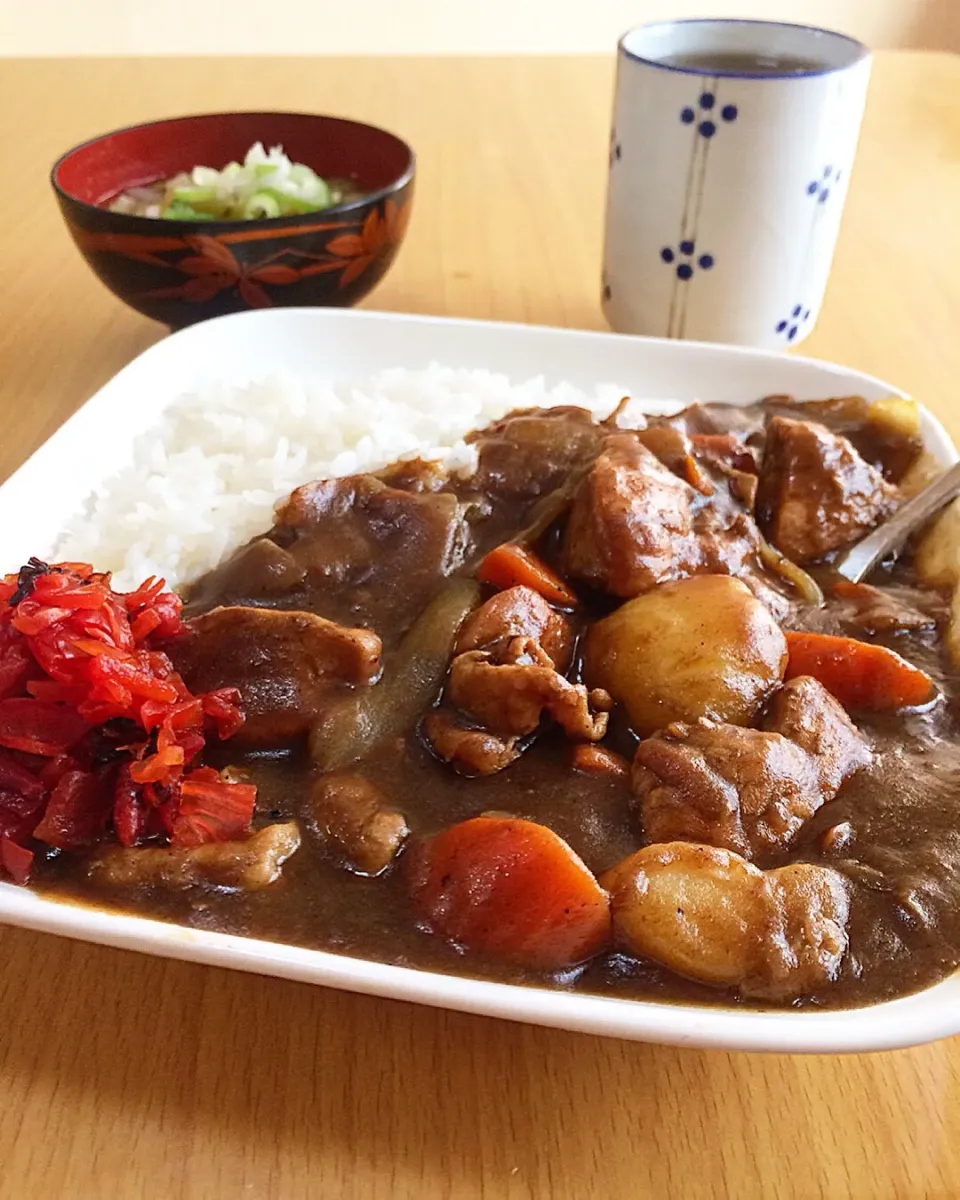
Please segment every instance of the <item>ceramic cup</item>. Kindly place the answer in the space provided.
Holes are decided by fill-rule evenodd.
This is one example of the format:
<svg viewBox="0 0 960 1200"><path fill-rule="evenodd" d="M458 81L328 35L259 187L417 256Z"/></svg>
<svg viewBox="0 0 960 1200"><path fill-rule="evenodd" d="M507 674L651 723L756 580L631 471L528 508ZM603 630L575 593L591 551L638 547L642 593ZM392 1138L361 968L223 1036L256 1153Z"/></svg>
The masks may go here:
<svg viewBox="0 0 960 1200"><path fill-rule="evenodd" d="M871 63L868 49L851 38L825 30L771 22L704 19L651 24L628 32L620 41L612 133L603 277L603 308L611 327L619 332L783 348L801 343L814 326L826 287L862 117ZM745 55L759 60L752 69L742 67Z"/></svg>

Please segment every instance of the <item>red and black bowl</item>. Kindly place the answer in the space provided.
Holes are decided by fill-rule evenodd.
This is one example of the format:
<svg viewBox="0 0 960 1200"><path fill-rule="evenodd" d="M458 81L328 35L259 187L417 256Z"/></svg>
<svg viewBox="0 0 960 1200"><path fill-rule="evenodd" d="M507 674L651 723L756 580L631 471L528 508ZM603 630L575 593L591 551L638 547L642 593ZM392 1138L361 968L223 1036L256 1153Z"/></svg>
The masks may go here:
<svg viewBox="0 0 960 1200"><path fill-rule="evenodd" d="M367 294L383 276L395 256L407 226L414 190L415 158L409 146L393 134L359 122L311 114L242 112L198 115L143 124L108 133L71 149L53 165L51 180L70 233L92 269L112 292L137 311L176 328L207 318L257 307L284 306L350 306ZM188 221L153 218L113 212L106 206L121 191L163 180L199 165L218 167L242 158L258 140L266 146L281 145L292 161L305 163L323 177L354 182L360 197L318 212L279 218Z"/></svg>

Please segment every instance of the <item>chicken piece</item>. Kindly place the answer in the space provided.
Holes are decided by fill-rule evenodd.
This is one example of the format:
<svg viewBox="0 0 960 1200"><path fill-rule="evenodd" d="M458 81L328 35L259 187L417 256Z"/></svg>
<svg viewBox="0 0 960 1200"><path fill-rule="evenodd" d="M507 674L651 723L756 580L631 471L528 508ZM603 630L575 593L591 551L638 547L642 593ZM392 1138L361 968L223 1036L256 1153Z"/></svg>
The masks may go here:
<svg viewBox="0 0 960 1200"><path fill-rule="evenodd" d="M447 468L441 463L435 460L426 460L419 458L398 461L377 472L376 477L391 487L404 491L419 493L439 491L449 483L450 477Z"/></svg>
<svg viewBox="0 0 960 1200"><path fill-rule="evenodd" d="M467 436L467 441L477 445L478 463L474 481L478 490L492 496L519 501L531 501L561 486L572 473L591 461L598 451L605 433L587 410L570 406L560 406L550 409L521 410L510 414L503 420Z"/></svg>
<svg viewBox="0 0 960 1200"><path fill-rule="evenodd" d="M572 505L563 541L564 575L622 597L634 597L665 581L679 579L691 574L698 556L692 542L694 489L664 466L658 458L631 433L607 435L602 453L577 491Z"/></svg>
<svg viewBox="0 0 960 1200"><path fill-rule="evenodd" d="M732 988L744 995L784 1003L822 990L836 979L848 944L849 897L847 881L833 869L800 863L765 873L734 853L710 846L676 842L645 847L600 877L600 884L610 893L615 939L631 953L652 960L681 975L709 985Z"/></svg>
<svg viewBox="0 0 960 1200"><path fill-rule="evenodd" d="M374 784L357 774L345 772L322 776L313 786L308 803L310 825L325 845L350 868L360 874L377 875L388 867L399 850L409 831L403 814L389 805L385 796Z"/></svg>
<svg viewBox="0 0 960 1200"><path fill-rule="evenodd" d="M772 414L797 416L803 419L815 418L826 427L836 432L845 432L849 428L861 427L868 419L872 405L864 397L855 395L830 397L820 400L798 400L787 394L772 394L763 398L760 405Z"/></svg>
<svg viewBox="0 0 960 1200"><path fill-rule="evenodd" d="M758 978L745 984L742 990L753 997L788 1002L799 995L808 995L821 990L835 979L848 946L849 892L846 879L835 870L807 863L796 863L766 873L778 908L778 924L782 939L779 953L770 953Z"/></svg>
<svg viewBox="0 0 960 1200"><path fill-rule="evenodd" d="M552 665L561 672L568 668L572 654L572 634L568 620L551 608L539 593L525 586L517 586L498 593L468 617L461 628L456 647L456 653L474 650L488 650L494 653L506 641L518 636L531 639L537 643L548 656Z"/></svg>
<svg viewBox="0 0 960 1200"><path fill-rule="evenodd" d="M427 716L423 733L437 755L463 774L486 775L504 768L521 754L520 739L536 731L545 711L571 736L592 742L601 739L605 733L612 702L607 692L570 682L562 674L572 658L573 638L569 622L533 590L519 585L498 593L467 618L461 629L444 696L444 706Z"/></svg>
<svg viewBox="0 0 960 1200"><path fill-rule="evenodd" d="M589 741L600 741L606 731L611 699L601 688L588 691L584 685L572 683L555 670L548 655L531 639L515 638L508 644L502 662L486 651L467 651L453 661L446 696L451 703L494 733L506 736L526 736L537 728L545 711L571 736Z"/></svg>
<svg viewBox="0 0 960 1200"><path fill-rule="evenodd" d="M880 471L887 480L901 486L904 478L923 451L918 408L914 401L892 396L870 402L859 396L837 397L819 401L798 401L782 395L765 398L763 405L771 415L778 415L821 423L832 432L846 437L861 456Z"/></svg>
<svg viewBox="0 0 960 1200"><path fill-rule="evenodd" d="M237 550L222 566L202 577L189 593L186 615L191 616L225 601L239 603L253 599L262 599L286 594L297 588L305 578L306 570L289 553L267 537L260 537Z"/></svg>
<svg viewBox="0 0 960 1200"><path fill-rule="evenodd" d="M902 597L902 590L883 589L865 584L841 580L834 584L834 595L850 607L850 616L843 622L855 633L895 633L936 628L937 620L931 613L922 611ZM940 599L935 595L929 598L936 603Z"/></svg>
<svg viewBox="0 0 960 1200"><path fill-rule="evenodd" d="M818 785L825 801L832 799L846 779L855 772L871 763L872 755L869 745L837 700L813 677L799 676L785 683L773 696L763 722L765 730L783 735L812 756L816 766Z"/></svg>
<svg viewBox="0 0 960 1200"><path fill-rule="evenodd" d="M300 846L300 832L295 822L269 825L244 840L205 844L188 848L158 847L111 847L100 852L88 864L88 874L93 881L112 887L181 890L194 886L209 886L231 891L253 892L261 890L279 880L282 866Z"/></svg>
<svg viewBox="0 0 960 1200"><path fill-rule="evenodd" d="M748 449L733 436L693 435L690 439L700 474L713 480L713 490L707 503L701 505L694 514L693 529L697 550L697 573L735 576L743 581L777 621L782 621L790 610L790 602L780 589L785 577L769 570L764 555L767 550L753 515L758 483L755 464ZM739 468L735 463L744 463L744 469Z"/></svg>
<svg viewBox="0 0 960 1200"><path fill-rule="evenodd" d="M742 439L750 438L761 432L763 417L754 406L741 407L723 403L706 403L695 402L669 417L658 417L651 420L651 424L668 424L681 429L691 436L702 435L734 435Z"/></svg>
<svg viewBox="0 0 960 1200"><path fill-rule="evenodd" d="M452 713L439 709L428 714L423 723L424 735L435 754L444 761L450 763L458 773L470 776L481 776L494 774L512 763L520 754L517 737L500 737L486 730L467 727Z"/></svg>
<svg viewBox="0 0 960 1200"><path fill-rule="evenodd" d="M783 613L785 601L768 582L758 560L761 544L760 532L747 509L753 501L756 478L708 456L694 457L692 441L681 431L668 425L657 425L641 432L608 435L601 454L575 495L562 547L566 575L621 597L634 598L663 583L703 574L742 576L777 616Z"/></svg>
<svg viewBox="0 0 960 1200"><path fill-rule="evenodd" d="M763 605L778 624L785 625L794 609L795 600L791 601L781 590L771 582L771 575L765 570L745 566L737 576L750 590L756 599ZM794 587L793 583L787 586Z"/></svg>
<svg viewBox="0 0 960 1200"><path fill-rule="evenodd" d="M738 506L742 505L748 512L752 510L756 492L758 469L753 451L738 437L732 434L688 434L682 427L667 423L657 423L636 434L638 440L655 454L661 462L705 497L713 497L722 486L730 491Z"/></svg>
<svg viewBox="0 0 960 1200"><path fill-rule="evenodd" d="M189 622L189 635L170 649L177 667L194 693L230 686L239 688L246 721L233 739L238 746L278 746L306 733L341 686L358 687L373 683L381 672L381 639L370 630L344 627L311 613L240 607L217 608Z"/></svg>
<svg viewBox="0 0 960 1200"><path fill-rule="evenodd" d="M750 858L787 850L806 820L825 802L814 759L800 747L779 734L705 721L694 725L676 724L638 744L633 766L631 787L640 804L645 839L650 842L690 841L721 847Z"/></svg>
<svg viewBox="0 0 960 1200"><path fill-rule="evenodd" d="M759 481L757 511L762 527L777 549L798 564L813 562L856 541L897 507L899 493L854 448L848 439L814 422L774 416L767 425L766 446Z"/></svg>
<svg viewBox="0 0 960 1200"><path fill-rule="evenodd" d="M698 512L694 521L694 533L697 550L696 571L700 573L719 574L741 577L754 591L771 590L771 576L760 567L758 557L761 544L760 532L754 520L742 507L742 503L735 495L734 480L726 480L723 491L718 487L715 497ZM754 578L767 581L756 587L753 582Z"/></svg>
<svg viewBox="0 0 960 1200"><path fill-rule="evenodd" d="M757 458L754 450L740 435L729 433L690 433L689 440L693 453L715 467L731 473L731 477L742 479L742 486L751 493L755 492L756 479L758 472ZM747 507L752 509L752 501L745 501Z"/></svg>
<svg viewBox="0 0 960 1200"><path fill-rule="evenodd" d="M468 536L462 505L453 494L445 492L414 492L392 487L372 475L363 475L311 483L296 490L278 509L274 535L312 576L331 583L329 603L336 604L336 596L345 597L350 611L332 610L324 613L336 619L379 627L384 623L402 633L427 604L437 588L438 577L449 574L462 563Z"/></svg>
<svg viewBox="0 0 960 1200"><path fill-rule="evenodd" d="M640 804L645 835L652 843L685 840L721 846L750 858L782 852L792 844L804 823L825 803L834 798L845 779L873 760L868 744L837 701L812 677L798 677L780 688L769 705L762 731L703 720L696 725L674 724L637 746L631 784Z"/></svg>

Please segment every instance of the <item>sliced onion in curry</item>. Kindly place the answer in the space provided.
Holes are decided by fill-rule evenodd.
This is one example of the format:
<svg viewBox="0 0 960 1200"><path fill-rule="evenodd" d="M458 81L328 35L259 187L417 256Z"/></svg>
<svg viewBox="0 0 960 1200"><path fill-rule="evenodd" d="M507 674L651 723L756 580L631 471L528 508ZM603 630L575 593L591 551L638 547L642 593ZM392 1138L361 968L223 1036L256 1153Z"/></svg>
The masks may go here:
<svg viewBox="0 0 960 1200"><path fill-rule="evenodd" d="M332 770L356 761L385 739L402 735L435 700L450 664L457 635L463 620L480 603L480 585L473 579L453 578L445 582L438 593L405 635L396 653L386 667L383 679L374 687L355 693L328 711L314 726L309 741L311 758L321 770Z"/></svg>
<svg viewBox="0 0 960 1200"><path fill-rule="evenodd" d="M545 533L550 526L564 514L571 504L580 485L593 468L598 455L592 455L589 460L576 470L572 471L563 484L540 498L531 509L527 523L515 536L512 540L522 545L532 545Z"/></svg>
<svg viewBox="0 0 960 1200"><path fill-rule="evenodd" d="M814 579L804 570L761 537L759 555L762 562L765 567L793 586L805 602L815 607L822 607L824 603L824 594Z"/></svg>

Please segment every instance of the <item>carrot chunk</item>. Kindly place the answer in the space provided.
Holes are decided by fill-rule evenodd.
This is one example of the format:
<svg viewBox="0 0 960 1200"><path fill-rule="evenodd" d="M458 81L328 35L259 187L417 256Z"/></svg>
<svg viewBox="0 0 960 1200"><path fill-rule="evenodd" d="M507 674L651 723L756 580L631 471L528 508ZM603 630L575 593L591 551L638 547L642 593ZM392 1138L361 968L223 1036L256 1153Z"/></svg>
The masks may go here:
<svg viewBox="0 0 960 1200"><path fill-rule="evenodd" d="M549 603L565 607L575 607L577 598L560 577L528 549L516 543L504 543L488 553L481 562L478 573L479 580L503 590L519 585L525 586L537 592Z"/></svg>
<svg viewBox="0 0 960 1200"><path fill-rule="evenodd" d="M629 763L620 755L597 744L584 743L576 745L573 752L573 768L584 773L606 775L625 778L629 775Z"/></svg>
<svg viewBox="0 0 960 1200"><path fill-rule="evenodd" d="M413 902L437 933L465 947L544 970L556 970L586 961L608 947L611 934L609 899L585 864L562 839L545 826L518 818L485 816L462 821L422 843L409 857L408 876Z"/></svg>
<svg viewBox="0 0 960 1200"><path fill-rule="evenodd" d="M846 637L811 633L787 632L786 637L789 655L786 679L807 675L814 677L847 709L866 711L887 711L925 705L935 698L936 689L932 679L924 672L888 648Z"/></svg>

